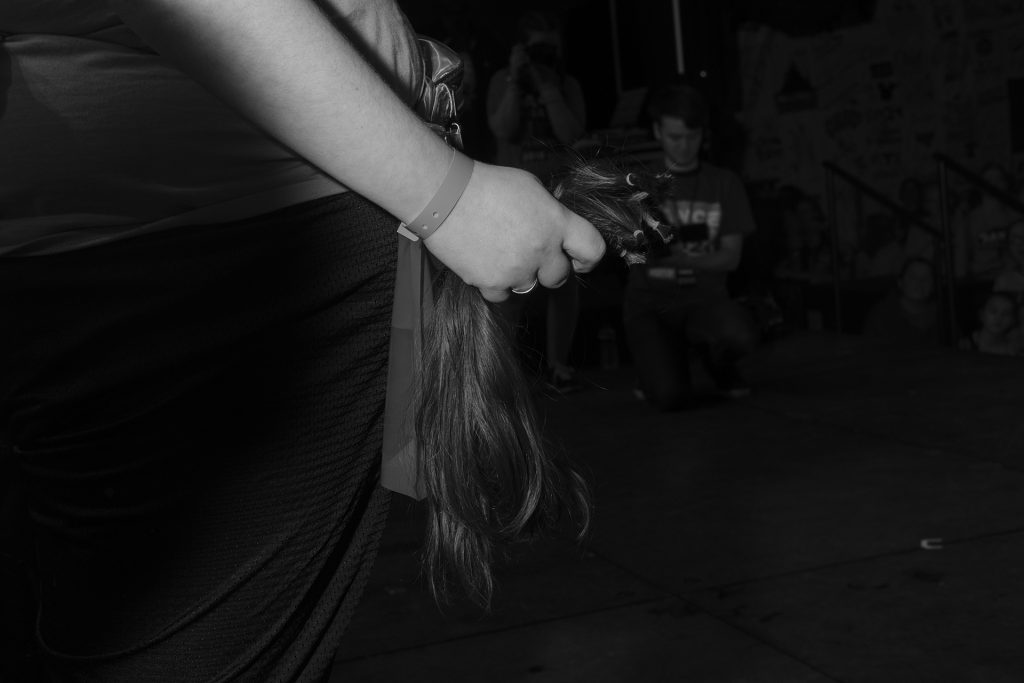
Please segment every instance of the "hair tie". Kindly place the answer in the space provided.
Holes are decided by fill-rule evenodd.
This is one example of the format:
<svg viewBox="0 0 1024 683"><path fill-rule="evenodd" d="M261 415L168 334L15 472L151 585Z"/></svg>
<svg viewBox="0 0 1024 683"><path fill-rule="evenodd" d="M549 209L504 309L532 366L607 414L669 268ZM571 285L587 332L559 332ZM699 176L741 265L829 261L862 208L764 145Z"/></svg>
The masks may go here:
<svg viewBox="0 0 1024 683"><path fill-rule="evenodd" d="M673 240L674 234L671 232L667 235L661 232L660 228L662 223L658 222L652 226L654 230L659 236L662 239L663 243L667 244Z"/></svg>

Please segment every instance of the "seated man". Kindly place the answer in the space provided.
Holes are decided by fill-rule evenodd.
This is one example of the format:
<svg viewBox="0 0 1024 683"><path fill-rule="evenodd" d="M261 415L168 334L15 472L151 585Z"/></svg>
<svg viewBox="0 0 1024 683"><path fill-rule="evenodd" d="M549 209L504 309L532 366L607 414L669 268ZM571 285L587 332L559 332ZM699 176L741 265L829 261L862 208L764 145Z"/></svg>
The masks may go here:
<svg viewBox="0 0 1024 683"><path fill-rule="evenodd" d="M740 263L744 237L756 230L744 187L737 174L702 161L700 155L709 118L708 105L699 92L688 86L671 86L654 93L650 106L654 136L662 145L667 173L672 175L671 189L661 208L672 233L663 254L651 256L646 264L631 266L624 303L624 319L627 338L639 379L639 388L648 401L661 410L677 409L691 404L690 349L699 351L720 393L733 398L750 394L750 390L737 371L735 362L755 347L758 333L749 313L729 298L726 278Z"/></svg>
<svg viewBox="0 0 1024 683"><path fill-rule="evenodd" d="M920 347L936 346L940 344L938 324L938 306L935 296L935 276L933 264L926 259L917 257L909 259L904 263L894 289L869 309L865 318L864 335L872 337L886 339L896 344Z"/></svg>

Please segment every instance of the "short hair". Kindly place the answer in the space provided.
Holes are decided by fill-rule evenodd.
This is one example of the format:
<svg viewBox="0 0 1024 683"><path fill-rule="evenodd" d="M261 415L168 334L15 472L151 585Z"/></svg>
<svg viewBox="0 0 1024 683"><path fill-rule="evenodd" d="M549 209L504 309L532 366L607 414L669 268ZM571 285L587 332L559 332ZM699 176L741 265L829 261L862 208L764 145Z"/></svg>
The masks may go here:
<svg viewBox="0 0 1024 683"><path fill-rule="evenodd" d="M656 90L652 95L648 104L648 114L653 122L657 122L663 117L672 117L681 119L689 129L703 129L707 128L710 116L708 103L704 96L696 89L687 85L669 85Z"/></svg>
<svg viewBox="0 0 1024 683"><path fill-rule="evenodd" d="M552 32L560 35L562 26L557 15L550 11L538 10L532 10L526 12L519 17L517 24L518 37L521 42L526 42L530 34L535 32L542 33Z"/></svg>

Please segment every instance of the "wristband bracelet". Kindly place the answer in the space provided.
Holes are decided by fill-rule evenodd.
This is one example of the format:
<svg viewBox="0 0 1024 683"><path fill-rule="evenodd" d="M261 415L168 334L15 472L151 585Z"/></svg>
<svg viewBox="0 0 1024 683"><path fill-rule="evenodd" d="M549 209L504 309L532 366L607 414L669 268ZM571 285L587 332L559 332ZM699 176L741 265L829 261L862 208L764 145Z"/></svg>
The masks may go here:
<svg viewBox="0 0 1024 683"><path fill-rule="evenodd" d="M447 218L460 199L470 180L474 166L474 160L452 149L453 155L443 181L433 197L417 217L408 223L401 223L397 232L412 241L424 240L436 231Z"/></svg>

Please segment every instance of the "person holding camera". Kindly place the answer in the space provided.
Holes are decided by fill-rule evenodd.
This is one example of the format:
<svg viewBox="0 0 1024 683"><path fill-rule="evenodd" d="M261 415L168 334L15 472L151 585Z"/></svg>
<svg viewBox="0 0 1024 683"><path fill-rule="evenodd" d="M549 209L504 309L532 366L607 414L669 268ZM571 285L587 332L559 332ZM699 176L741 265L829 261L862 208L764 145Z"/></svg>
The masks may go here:
<svg viewBox="0 0 1024 683"><path fill-rule="evenodd" d="M496 141L495 163L522 168L534 174L547 185L567 161L566 150L585 133L586 111L583 93L579 82L564 71L560 24L552 14L540 11L532 11L523 15L518 22L518 42L513 46L507 67L497 71L489 83L487 102L488 125ZM548 382L558 391L567 392L579 387L568 359L579 314L579 295L575 279L571 277L565 286L547 292L547 317L546 350Z"/></svg>
<svg viewBox="0 0 1024 683"><path fill-rule="evenodd" d="M521 17L518 26L518 42L513 46L507 67L497 71L490 81L487 101L488 125L496 140L496 163L517 166L535 174L546 183L564 161L563 150L577 140L585 131L586 115L583 93L579 81L564 72L560 27L553 15L533 10Z"/></svg>
<svg viewBox="0 0 1024 683"><path fill-rule="evenodd" d="M735 173L701 160L710 115L707 102L697 90L688 86L668 86L653 93L649 107L654 136L661 144L667 173L671 175L670 187L661 205L664 223L658 228L666 242L660 254L651 254L646 263L631 266L624 301L624 326L639 381L639 393L658 409L671 410L686 407L693 402L690 373L691 349L699 352L721 395L736 398L750 394L750 389L736 369L736 361L754 349L758 332L748 311L728 297L727 277L740 263L744 238L756 229L743 183Z"/></svg>

